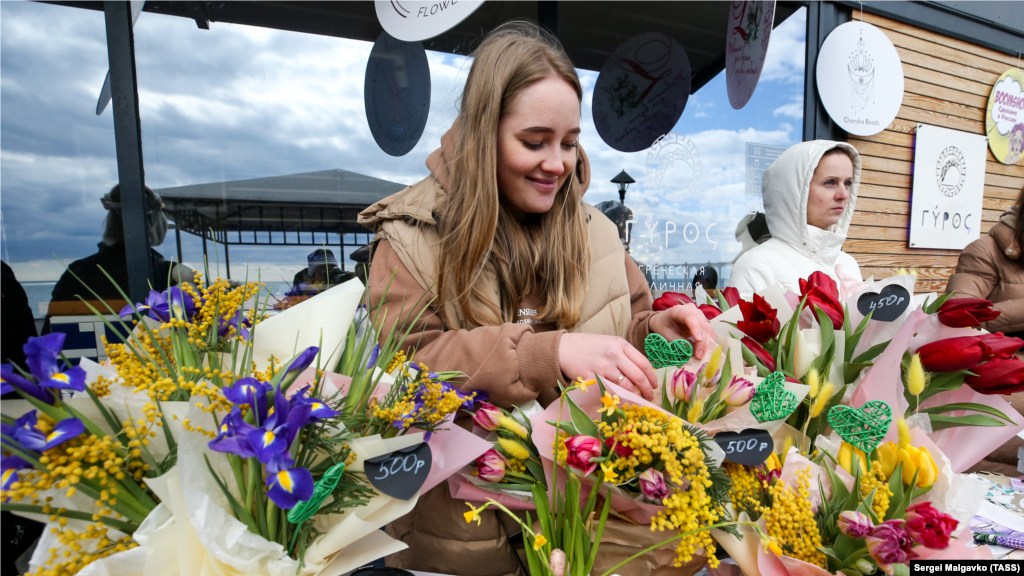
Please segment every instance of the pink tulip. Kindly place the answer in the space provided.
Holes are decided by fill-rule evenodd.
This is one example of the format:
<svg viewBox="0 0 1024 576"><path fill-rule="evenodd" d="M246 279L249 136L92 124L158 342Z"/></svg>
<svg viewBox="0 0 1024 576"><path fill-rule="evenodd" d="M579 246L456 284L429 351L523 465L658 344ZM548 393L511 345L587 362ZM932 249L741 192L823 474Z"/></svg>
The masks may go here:
<svg viewBox="0 0 1024 576"><path fill-rule="evenodd" d="M903 520L888 520L873 528L865 538L866 545L872 558L878 565L881 570L887 574L893 574L893 564L908 564L910 560L918 556L912 549L915 543L907 529Z"/></svg>
<svg viewBox="0 0 1024 576"><path fill-rule="evenodd" d="M473 422L482 429L489 431L493 431L499 428L498 420L503 414L500 409L486 402L482 402L473 417Z"/></svg>
<svg viewBox="0 0 1024 576"><path fill-rule="evenodd" d="M732 380L724 390L722 396L724 402L730 406L736 407L745 405L751 401L756 390L756 386L750 381L734 376Z"/></svg>
<svg viewBox="0 0 1024 576"><path fill-rule="evenodd" d="M874 526L871 520L866 514L851 510L847 510L840 513L837 522L839 530L845 535L851 538L863 538L871 531Z"/></svg>
<svg viewBox="0 0 1024 576"><path fill-rule="evenodd" d="M590 463L591 458L596 458L601 456L603 447L601 442L596 438L590 436L578 435L565 440L565 445L567 449L567 465L580 471L587 475L591 474L597 467L598 463Z"/></svg>
<svg viewBox="0 0 1024 576"><path fill-rule="evenodd" d="M662 473L652 468L650 468L642 473L639 477L639 482L641 490L644 496L650 500L660 502L668 496L668 489Z"/></svg>
<svg viewBox="0 0 1024 576"><path fill-rule="evenodd" d="M496 483L502 480L505 474L507 460L497 450L490 449L476 460L478 477L488 483Z"/></svg>
<svg viewBox="0 0 1024 576"><path fill-rule="evenodd" d="M691 400L692 395L696 382L696 375L688 371L678 368L672 377L672 390L674 395L677 400L683 400L687 402Z"/></svg>

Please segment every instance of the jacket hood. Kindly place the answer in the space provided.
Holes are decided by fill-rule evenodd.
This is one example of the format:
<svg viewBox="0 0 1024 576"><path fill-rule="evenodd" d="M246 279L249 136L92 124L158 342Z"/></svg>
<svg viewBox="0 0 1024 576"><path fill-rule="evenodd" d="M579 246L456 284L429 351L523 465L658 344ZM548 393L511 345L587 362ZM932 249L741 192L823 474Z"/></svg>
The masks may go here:
<svg viewBox="0 0 1024 576"><path fill-rule="evenodd" d="M840 251L855 210L862 170L862 164L859 154L854 147L844 142L816 140L797 144L784 151L765 172L763 178L763 199L768 226L772 237L787 243L812 258L832 262ZM810 184L816 167L825 153L836 148L841 148L848 151L853 161L854 174L849 201L838 223L823 231L807 224L807 210Z"/></svg>
<svg viewBox="0 0 1024 576"><path fill-rule="evenodd" d="M454 157L458 125L457 121L441 138L441 145L428 156L425 163L431 174L424 180L375 203L360 213L357 221L362 225L375 230L377 225L384 220L398 218L410 219L429 225L436 225L435 210L444 196L450 182L449 159ZM581 183L583 194L588 190L591 175L589 160L582 146L578 145L577 177ZM420 186L428 182L435 184L428 186Z"/></svg>
<svg viewBox="0 0 1024 576"><path fill-rule="evenodd" d="M1003 212L1000 217L999 222L991 229L989 233L996 243L998 247L1005 257L1011 260L1020 260L1021 248L1016 238L1017 210L1015 207Z"/></svg>

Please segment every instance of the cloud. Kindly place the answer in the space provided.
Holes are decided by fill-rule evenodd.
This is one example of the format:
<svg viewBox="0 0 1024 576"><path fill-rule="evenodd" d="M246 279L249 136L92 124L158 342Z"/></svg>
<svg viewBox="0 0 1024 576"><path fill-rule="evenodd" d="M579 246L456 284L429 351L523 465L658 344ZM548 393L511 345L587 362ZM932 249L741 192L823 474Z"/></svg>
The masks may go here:
<svg viewBox="0 0 1024 576"><path fill-rule="evenodd" d="M803 115L803 105L801 101L800 103L792 103L781 106L777 108L773 111L773 116L777 117L782 116L802 119Z"/></svg>
<svg viewBox="0 0 1024 576"><path fill-rule="evenodd" d="M803 82L804 76L806 25L806 8L801 8L772 31L765 62L760 79L760 82L778 80L788 83Z"/></svg>

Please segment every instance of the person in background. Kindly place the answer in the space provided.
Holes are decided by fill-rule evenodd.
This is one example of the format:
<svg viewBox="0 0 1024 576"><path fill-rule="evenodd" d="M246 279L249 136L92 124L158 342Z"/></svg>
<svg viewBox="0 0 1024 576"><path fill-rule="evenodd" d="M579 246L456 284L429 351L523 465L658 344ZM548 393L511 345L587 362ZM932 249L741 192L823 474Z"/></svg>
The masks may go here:
<svg viewBox="0 0 1024 576"><path fill-rule="evenodd" d="M293 287L302 284L325 287L340 284L354 277L353 273L342 272L331 249L319 248L307 256L307 268L297 272L293 279Z"/></svg>
<svg viewBox="0 0 1024 576"><path fill-rule="evenodd" d="M480 389L489 395L489 402L506 408L535 400L544 406L558 398L558 385L596 375L653 399L657 381L652 365L638 348L651 331L671 340L693 337L695 358L704 358L715 335L701 312L692 303L653 313L651 295L642 273L626 252L613 222L582 200L590 179L590 165L579 143L582 89L576 70L557 40L534 24L513 21L492 31L476 50L462 96L458 119L428 159L429 177L365 209L357 221L376 232L369 281L369 309L382 309L380 340L408 331L401 348L416 348L415 359L433 370L456 370L468 375L464 382L452 382L468 392ZM388 566L439 573L478 576L523 575L523 570L509 543L510 523L501 513L482 512L480 526L465 524L465 504L452 499L444 483L421 496L413 512L387 526L387 532L410 547L387 558ZM416 309L415 302L427 302L426 310ZM648 537L649 527L637 526Z"/></svg>
<svg viewBox="0 0 1024 576"><path fill-rule="evenodd" d="M719 278L716 270L710 266L700 266L692 281L693 288L695 291L700 284L712 299L717 298L717 286ZM703 301L698 304L704 304Z"/></svg>
<svg viewBox="0 0 1024 576"><path fill-rule="evenodd" d="M124 241L120 187L116 184L100 201L107 212L101 241L97 253L71 263L53 288L48 312L42 332L49 333L51 320L53 316L82 315L92 315L91 311L81 301L79 297L93 304L98 310L105 311L107 307L97 302L97 296L108 304L116 311L125 305L122 294L129 291L129 273ZM148 281L153 290L162 291L181 282L193 282L195 271L185 265L168 261L153 248L163 243L168 229L168 221L163 212L163 202L155 192L146 186L145 191L146 227L150 251L150 268L152 274Z"/></svg>
<svg viewBox="0 0 1024 576"><path fill-rule="evenodd" d="M762 244L772 237L768 228L764 212L749 213L738 223L735 232L735 238L741 245L740 250L733 259L733 263L747 251L756 246Z"/></svg>
<svg viewBox="0 0 1024 576"><path fill-rule="evenodd" d="M0 326L2 326L2 353L2 363L16 364L27 370L25 362L25 355L22 348L29 338L37 336L35 321L26 293L8 264L0 260Z"/></svg>
<svg viewBox="0 0 1024 576"><path fill-rule="evenodd" d="M1021 250L1024 245L1024 218L1019 217L1024 204L1024 189L1022 189L1014 206L1002 214L998 222L990 229L989 233L970 243L961 253L954 273L947 282L946 293L953 293L953 298L978 298L993 301L993 310L999 312L998 318L982 323L981 327L992 333L1002 332L1009 336L1024 338L1024 261L1021 257ZM1024 446L1024 441L1015 437L973 467L970 471L985 471L1017 476L1018 448ZM1024 393L1018 393L1004 397L1024 416Z"/></svg>
<svg viewBox="0 0 1024 576"><path fill-rule="evenodd" d="M855 148L844 142L817 140L796 144L785 151L766 171L763 177L763 198L767 226L772 237L761 244L749 248L738 257L733 267L729 284L737 288L743 298L750 299L752 294L775 284L799 294L799 281L817 271L823 271L836 281L843 299L862 282L860 269L855 259L842 250L848 228L853 217L861 175L861 159Z"/></svg>

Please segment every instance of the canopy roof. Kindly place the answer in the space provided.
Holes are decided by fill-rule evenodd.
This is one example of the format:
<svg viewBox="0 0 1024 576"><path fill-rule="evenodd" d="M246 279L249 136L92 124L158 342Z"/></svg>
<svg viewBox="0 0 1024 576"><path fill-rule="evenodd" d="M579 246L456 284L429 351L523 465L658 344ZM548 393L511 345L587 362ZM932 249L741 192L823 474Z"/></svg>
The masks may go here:
<svg viewBox="0 0 1024 576"><path fill-rule="evenodd" d="M351 233L368 233L367 229L356 223L357 214L370 205L406 187L406 185L340 169L252 179L192 185L155 190L163 199L166 212L180 230L203 236L205 232L278 231Z"/></svg>
<svg viewBox="0 0 1024 576"><path fill-rule="evenodd" d="M730 1L698 1L676 2L644 1L616 2L488 1L453 29L439 36L423 42L427 50L465 55L471 52L487 32L510 20L524 18L554 27L568 54L577 68L599 71L607 58L622 42L635 35L647 32L662 32L674 38L686 50L692 70L691 92L695 92L724 69L727 25ZM194 19L199 27L208 27L210 22L234 23L374 42L382 31L372 1L322 1L304 2L272 1L194 2L149 0L143 11ZM779 25L807 2L779 1L776 5L775 26ZM103 11L103 1L74 2L58 1L53 3Z"/></svg>

